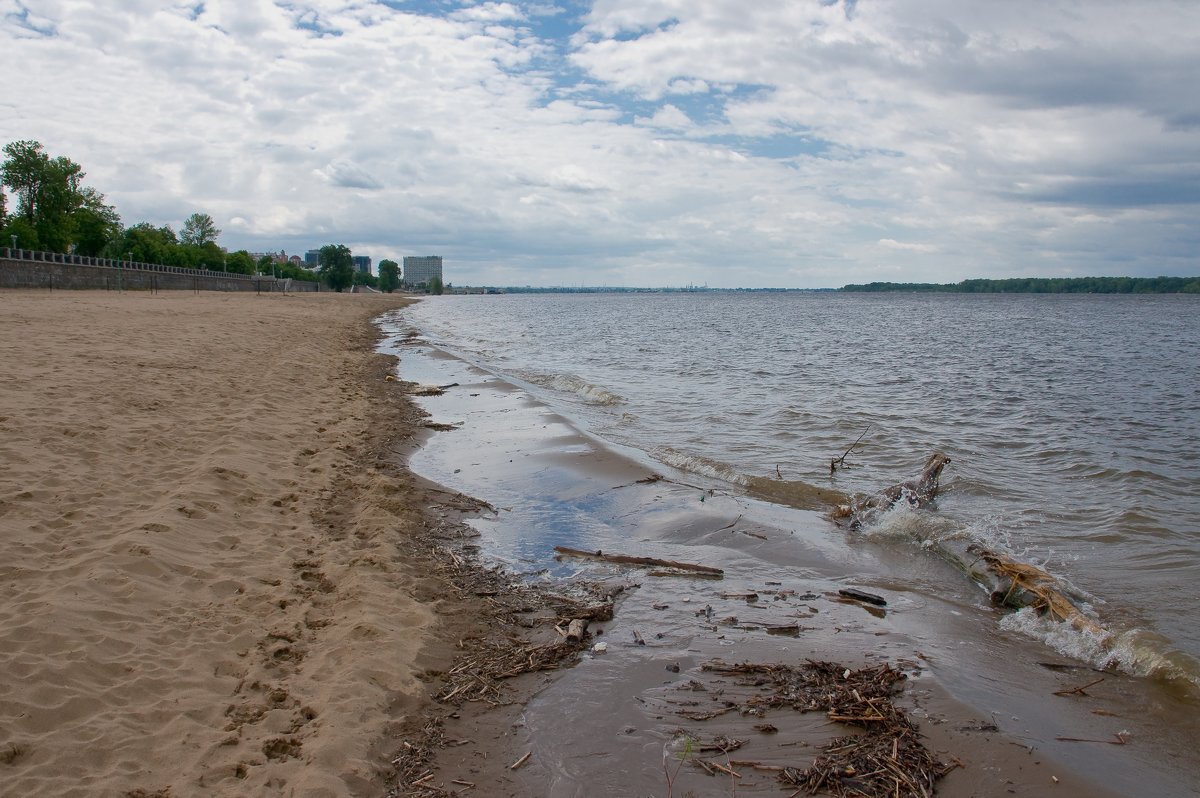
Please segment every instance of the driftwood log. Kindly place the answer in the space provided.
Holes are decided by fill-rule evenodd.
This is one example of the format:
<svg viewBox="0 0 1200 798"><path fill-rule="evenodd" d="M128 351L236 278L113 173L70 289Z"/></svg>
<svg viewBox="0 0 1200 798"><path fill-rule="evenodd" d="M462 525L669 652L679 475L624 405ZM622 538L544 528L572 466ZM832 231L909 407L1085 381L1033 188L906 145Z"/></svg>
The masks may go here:
<svg viewBox="0 0 1200 798"><path fill-rule="evenodd" d="M1106 640L1111 635L1081 610L1060 581L1039 567L1017 561L1005 554L991 550L967 537L928 538L924 541L930 549L963 571L974 581L988 591L993 603L1017 609L1029 607L1040 613ZM928 507L939 491L939 478L944 467L952 461L942 453L935 453L928 458L920 476L869 496L857 497L848 504L837 505L830 515L833 520L856 529L872 522L898 502L904 501L914 507Z"/></svg>
<svg viewBox="0 0 1200 798"><path fill-rule="evenodd" d="M932 503L938 493L940 473L951 461L949 457L939 452L929 457L920 475L915 479L894 485L876 494L856 497L849 503L837 505L831 513L832 519L846 522L853 528L858 528L864 524L876 520L880 514L892 508L897 502L904 501L914 507L925 507Z"/></svg>
<svg viewBox="0 0 1200 798"><path fill-rule="evenodd" d="M723 575L723 570L718 568L695 564L679 562L655 558L624 555L618 554L607 554L601 551L585 551L556 545L555 551L561 555L597 560L617 564L648 566L690 571L706 575L719 576Z"/></svg>

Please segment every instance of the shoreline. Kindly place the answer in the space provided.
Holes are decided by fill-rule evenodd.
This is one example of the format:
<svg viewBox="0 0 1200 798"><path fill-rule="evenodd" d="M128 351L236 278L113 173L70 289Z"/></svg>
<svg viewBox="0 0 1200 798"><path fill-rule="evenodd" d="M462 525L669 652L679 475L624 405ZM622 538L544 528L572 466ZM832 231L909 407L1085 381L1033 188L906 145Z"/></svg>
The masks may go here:
<svg viewBox="0 0 1200 798"><path fill-rule="evenodd" d="M401 375L426 384L456 384L443 394L418 399L444 429L409 462L418 473L503 507L471 525L484 533L485 549L517 573L549 568L554 579L565 566L551 561L553 544L639 555L647 553L728 568L723 586L709 588L654 578L638 570L571 569L566 578L629 578L637 588L622 595L615 620L603 627L610 651L555 676L549 689L536 689L514 725L496 727L516 743L510 754L534 753L521 770L527 794L575 795L579 784L603 785L611 791L663 789L659 760L670 742L668 724L680 724L662 693L666 683L701 679L702 664L732 651L765 662L772 656L836 659L849 667L900 659L919 662L906 704L922 715L921 729L938 749L965 763L938 787L942 795L1039 794L1048 788L1065 795L1121 794L1121 788L1088 773L1102 761L1123 759L1137 770L1171 764L1145 749L1147 729L1138 720L1139 679L1111 674L1099 697L1047 697L1090 681L1089 669L1026 641L987 632L1005 666L977 673L950 644L964 627L982 622L974 589L965 580L949 602L920 589L922 581L959 577L948 564L870 544L849 548L818 530L796 531L791 543L758 542L760 537L779 539L780 527L742 523L719 534L744 509L741 500L709 498L702 516L694 516L694 490L668 478L638 500L628 483L647 474L644 464L613 466L621 457L589 450L591 440L516 387L435 348L409 331L402 336ZM772 638L744 623L704 629L691 610L709 603L719 614L750 615L788 605L737 602L738 593L771 594L773 583L817 596L815 622L805 625L798 643ZM825 596L854 572L896 598L885 619L872 619ZM438 779L479 765L467 748L444 757ZM1189 794L1169 765L1163 773L1142 776L1165 794ZM1108 731L1133 728L1129 747L1107 751ZM624 768L637 774L620 784L604 782L608 772ZM916 585L895 578L916 566ZM737 794L766 789L761 778L753 789L743 781ZM1015 704L1004 696L1014 688L1023 694ZM679 677L663 670L664 664L681 666ZM715 789L707 775L695 789ZM793 729L804 747L815 740ZM597 518L633 520L588 525ZM599 722L587 713L604 706ZM609 500L619 485L626 498ZM647 645L634 643L638 628ZM578 718L564 729L561 717ZM657 702L657 715L645 709Z"/></svg>

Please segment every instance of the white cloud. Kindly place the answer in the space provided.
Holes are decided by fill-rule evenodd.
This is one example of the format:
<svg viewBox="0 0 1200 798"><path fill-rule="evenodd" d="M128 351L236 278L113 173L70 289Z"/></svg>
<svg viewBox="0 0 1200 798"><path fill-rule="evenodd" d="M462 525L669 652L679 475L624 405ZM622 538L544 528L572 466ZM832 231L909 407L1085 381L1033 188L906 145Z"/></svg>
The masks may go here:
<svg viewBox="0 0 1200 798"><path fill-rule="evenodd" d="M638 124L656 128L671 130L684 130L694 126L691 119L681 110L676 105L666 104L656 110L650 118L638 118Z"/></svg>
<svg viewBox="0 0 1200 798"><path fill-rule="evenodd" d="M1200 98L1190 87L1200 70L1200 5L1147 1L1135 16L1114 0L1075 5L900 0L827 5L786 0L596 0L577 18L578 7L516 2L384 4L367 0L213 0L203 3L143 0L102 7L85 0L27 3L0 0L0 70L19 77L0 98L0 143L30 137L79 162L127 220L176 224L196 209L213 214L232 248L301 250L338 240L377 258L438 250L465 284L473 275L540 273L564 282L834 285L878 278L950 280L1021 273L1195 273L1199 266Z"/></svg>
<svg viewBox="0 0 1200 798"><path fill-rule="evenodd" d="M934 245L908 242L900 242L889 238L879 239L879 245L884 248L889 249L906 251L920 253L932 253L938 251L938 247Z"/></svg>
<svg viewBox="0 0 1200 798"><path fill-rule="evenodd" d="M486 2L481 4L464 7L451 13L450 17L454 19L478 22L495 22L524 19L524 15L518 7L511 3Z"/></svg>

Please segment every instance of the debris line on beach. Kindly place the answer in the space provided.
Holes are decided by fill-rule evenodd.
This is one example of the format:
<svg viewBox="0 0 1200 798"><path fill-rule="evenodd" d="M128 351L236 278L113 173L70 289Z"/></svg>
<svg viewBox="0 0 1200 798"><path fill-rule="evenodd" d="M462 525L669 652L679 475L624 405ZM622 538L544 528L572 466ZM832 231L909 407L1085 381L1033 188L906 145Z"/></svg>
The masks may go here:
<svg viewBox="0 0 1200 798"><path fill-rule="evenodd" d="M916 724L891 702L907 676L887 664L855 670L836 663L809 660L803 665L710 662L702 666L702 671L735 678L743 685L759 691L738 708L745 714L763 715L767 710L789 708L802 712L823 711L830 720L861 729L859 733L838 737L827 744L813 763L804 768L787 766L778 770L778 779L783 785L813 793L870 798L929 798L937 781L954 767L940 762L923 744Z"/></svg>

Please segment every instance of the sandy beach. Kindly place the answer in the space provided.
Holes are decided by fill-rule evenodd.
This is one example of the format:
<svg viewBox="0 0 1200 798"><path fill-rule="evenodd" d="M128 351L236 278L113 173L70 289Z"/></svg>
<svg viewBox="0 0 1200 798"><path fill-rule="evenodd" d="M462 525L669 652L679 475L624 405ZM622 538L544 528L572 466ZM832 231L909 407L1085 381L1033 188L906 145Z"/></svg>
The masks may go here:
<svg viewBox="0 0 1200 798"><path fill-rule="evenodd" d="M405 301L392 297L326 294L297 296L170 293L0 292L0 529L0 791L7 795L381 795L396 734L421 700L423 657L444 657L433 634L438 583L430 581L418 551L405 550L406 530L419 529L430 502L391 449L411 438L420 415L384 377L394 361L373 353L373 317Z"/></svg>
<svg viewBox="0 0 1200 798"><path fill-rule="evenodd" d="M895 700L919 724L944 796L1110 795L1090 774L1114 728L1130 728L1138 741L1138 684L1109 674L1102 696L1075 691L1093 677L1069 662L1036 678L1039 692L1066 691L1016 735L999 730L995 714L959 703L945 688L962 671L920 635L954 638L961 612L927 613L879 573L901 598L888 613L840 598L827 574L844 572L845 549L796 549L790 531L744 520L739 498L663 478L591 441L522 391L427 344L399 318L379 329L371 321L410 300L383 296L0 291L0 649L0 794L28 796L374 796L668 794L671 786L701 794L778 794L785 767L807 768L843 726L808 712L777 711L766 728L741 676L712 664L832 661L865 671L893 661L911 683ZM712 581L552 557L557 544L720 564L725 578ZM1187 794L1170 772L1138 776L1156 794ZM1157 764L1120 739L1125 771ZM571 642L564 629L576 617L595 621L583 639ZM771 544L793 552L773 566L753 554ZM487 551L523 551L507 568L492 568ZM684 736L710 748L673 749ZM1046 671L1031 653L1023 673Z"/></svg>

